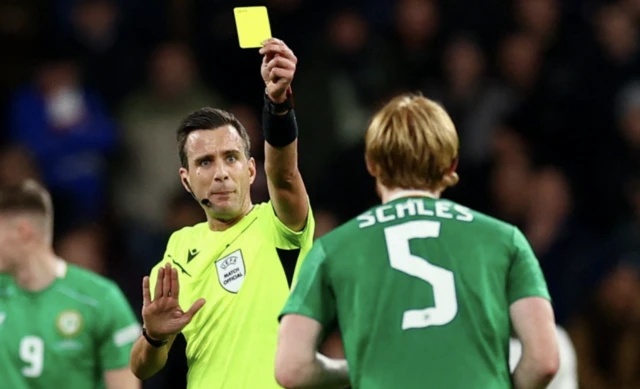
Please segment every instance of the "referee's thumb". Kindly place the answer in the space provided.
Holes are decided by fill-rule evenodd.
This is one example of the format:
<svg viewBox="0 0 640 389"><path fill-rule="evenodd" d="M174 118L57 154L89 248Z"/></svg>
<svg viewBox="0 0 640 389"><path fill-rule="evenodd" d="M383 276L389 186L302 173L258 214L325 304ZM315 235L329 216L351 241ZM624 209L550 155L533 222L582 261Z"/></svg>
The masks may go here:
<svg viewBox="0 0 640 389"><path fill-rule="evenodd" d="M192 321L191 320L194 316L204 305L206 301L204 298L201 298L194 302L194 303L191 307L185 314L186 317L188 321Z"/></svg>

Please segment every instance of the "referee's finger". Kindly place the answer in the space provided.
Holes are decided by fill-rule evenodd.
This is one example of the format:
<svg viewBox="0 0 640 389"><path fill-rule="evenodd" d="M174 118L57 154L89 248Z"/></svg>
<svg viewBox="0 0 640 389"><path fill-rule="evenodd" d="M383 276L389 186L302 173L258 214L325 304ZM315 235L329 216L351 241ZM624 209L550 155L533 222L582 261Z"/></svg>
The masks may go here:
<svg viewBox="0 0 640 389"><path fill-rule="evenodd" d="M184 315L187 321L187 323L191 321L194 316L204 305L206 301L204 298L199 298Z"/></svg>
<svg viewBox="0 0 640 389"><path fill-rule="evenodd" d="M293 69L295 69L296 66L294 62L286 58L280 56L276 56L275 58L268 62L267 67L269 71L273 70L274 68Z"/></svg>
<svg viewBox="0 0 640 389"><path fill-rule="evenodd" d="M147 305L151 304L150 291L149 282L149 278L150 277L147 276L143 277L142 285L143 299L143 305Z"/></svg>
<svg viewBox="0 0 640 389"><path fill-rule="evenodd" d="M277 54L290 60L297 64L297 57L293 54L292 50L283 44L282 45L278 44L269 44L264 46L264 47L260 49L260 54L268 56L274 56Z"/></svg>
<svg viewBox="0 0 640 389"><path fill-rule="evenodd" d="M156 283L154 300L156 300L161 297L162 297L163 293L162 287L163 289L164 271L164 267L161 267L158 271L157 281Z"/></svg>
<svg viewBox="0 0 640 389"><path fill-rule="evenodd" d="M180 288L179 284L178 273L177 269L173 268L171 271L171 297L178 299L179 295Z"/></svg>
<svg viewBox="0 0 640 389"><path fill-rule="evenodd" d="M171 266L168 262L165 267L164 273L163 292L163 296L171 296Z"/></svg>
<svg viewBox="0 0 640 389"><path fill-rule="evenodd" d="M270 79L277 83L278 79L281 79L289 80L293 79L294 74L293 70L286 69L280 68L274 68L270 73Z"/></svg>

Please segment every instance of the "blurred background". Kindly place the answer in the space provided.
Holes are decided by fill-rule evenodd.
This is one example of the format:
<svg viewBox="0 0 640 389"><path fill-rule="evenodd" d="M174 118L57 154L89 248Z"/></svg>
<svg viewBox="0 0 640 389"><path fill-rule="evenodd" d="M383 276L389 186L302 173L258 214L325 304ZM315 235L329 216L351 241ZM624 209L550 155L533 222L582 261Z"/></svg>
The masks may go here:
<svg viewBox="0 0 640 389"><path fill-rule="evenodd" d="M138 315L141 307L140 280L162 256L170 232L203 220L204 214L179 185L175 131L182 116L202 106L221 107L236 114L252 136L254 158L263 161L260 124L263 85L259 73L261 59L256 50L240 50L232 10L233 6L268 5L274 36L284 39L300 59L294 85L300 131L300 166L316 213L318 236L376 203L373 182L365 172L362 138L370 115L393 94L415 90L441 102L453 116L461 138L460 184L444 196L517 225L525 232L539 258L553 298L558 323L569 330L577 351L583 388L640 388L640 0L337 0L325 1L297 0L246 1L214 0L0 0L0 138L0 185L31 177L41 180L53 193L56 209L56 245L61 257L118 281ZM178 344L166 369L144 387L158 389L184 387L184 352ZM263 171L253 186L254 202L268 199Z"/></svg>

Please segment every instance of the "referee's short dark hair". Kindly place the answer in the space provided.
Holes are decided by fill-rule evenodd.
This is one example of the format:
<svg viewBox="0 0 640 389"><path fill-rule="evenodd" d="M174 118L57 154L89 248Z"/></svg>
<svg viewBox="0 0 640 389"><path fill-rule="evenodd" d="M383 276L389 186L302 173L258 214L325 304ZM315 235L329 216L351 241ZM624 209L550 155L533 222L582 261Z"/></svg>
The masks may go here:
<svg viewBox="0 0 640 389"><path fill-rule="evenodd" d="M217 108L205 107L190 113L187 117L183 119L177 131L177 140L178 152L181 164L183 168L188 169L188 157L185 148L186 141L190 133L199 130L214 130L226 125L231 125L237 130L244 143L244 151L247 158L250 158L250 138L246 130L239 120L231 113Z"/></svg>

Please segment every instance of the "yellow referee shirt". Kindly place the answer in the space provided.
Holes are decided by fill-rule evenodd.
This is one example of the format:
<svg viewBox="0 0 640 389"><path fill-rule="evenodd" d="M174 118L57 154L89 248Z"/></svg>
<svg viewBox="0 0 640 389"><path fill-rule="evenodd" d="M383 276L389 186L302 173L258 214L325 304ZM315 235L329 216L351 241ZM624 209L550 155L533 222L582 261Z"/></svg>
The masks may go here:
<svg viewBox="0 0 640 389"><path fill-rule="evenodd" d="M280 388L274 377L274 370L279 314L287 299L292 281L304 256L312 246L315 223L310 209L306 227L300 232L291 231L276 217L272 203L257 204L240 222L225 231L215 232L210 230L206 222L174 232L169 240L164 259L152 269L150 290L154 292L158 269L168 261L179 270L180 290L179 303L185 311L199 298L206 298L206 304L183 331L187 344L186 352L189 369L187 379L189 389L265 389Z"/></svg>

